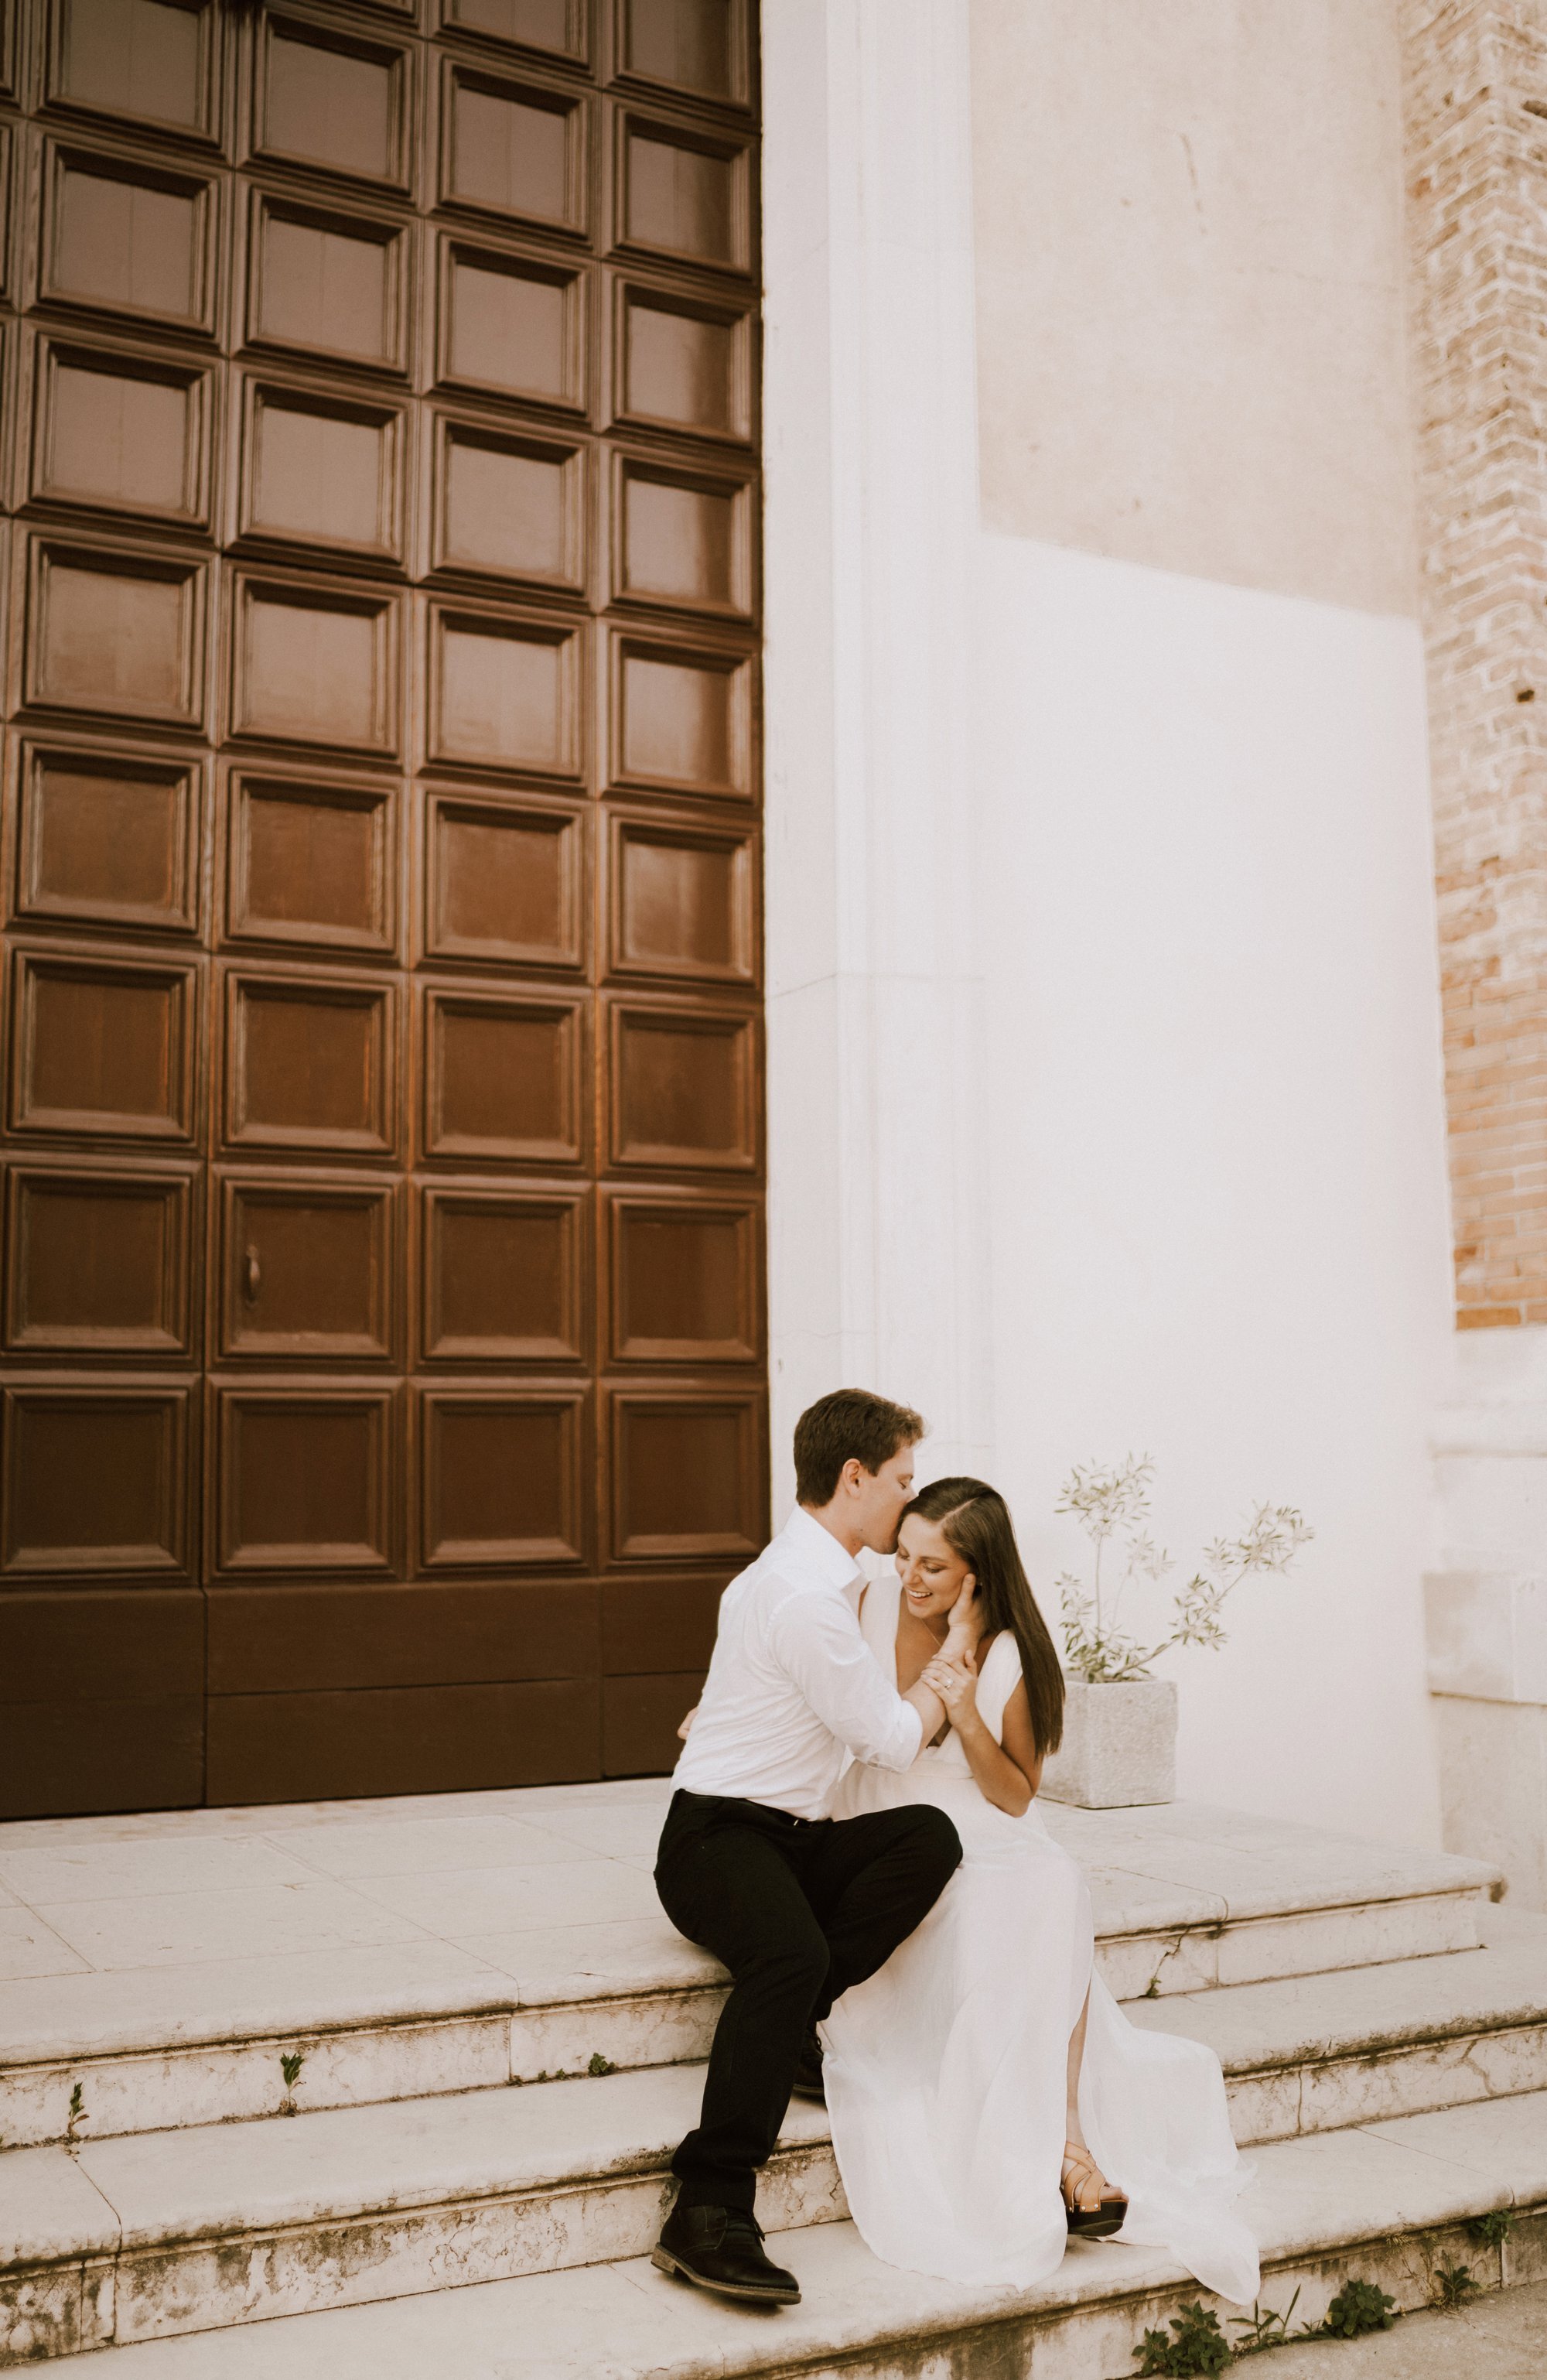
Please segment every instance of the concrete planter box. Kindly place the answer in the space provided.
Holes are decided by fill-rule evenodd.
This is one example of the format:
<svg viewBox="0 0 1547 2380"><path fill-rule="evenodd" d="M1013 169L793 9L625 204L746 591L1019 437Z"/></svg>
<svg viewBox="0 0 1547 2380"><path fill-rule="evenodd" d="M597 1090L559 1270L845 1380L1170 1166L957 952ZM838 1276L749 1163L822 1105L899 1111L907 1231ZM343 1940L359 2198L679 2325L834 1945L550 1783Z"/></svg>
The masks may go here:
<svg viewBox="0 0 1547 2380"><path fill-rule="evenodd" d="M1176 1799L1177 1687L1172 1680L1154 1679L1130 1682L1090 1684L1071 1680L1067 1684L1063 1741L1059 1751L1045 1762L1040 1791L1046 1800L1097 1809L1164 1803Z"/></svg>

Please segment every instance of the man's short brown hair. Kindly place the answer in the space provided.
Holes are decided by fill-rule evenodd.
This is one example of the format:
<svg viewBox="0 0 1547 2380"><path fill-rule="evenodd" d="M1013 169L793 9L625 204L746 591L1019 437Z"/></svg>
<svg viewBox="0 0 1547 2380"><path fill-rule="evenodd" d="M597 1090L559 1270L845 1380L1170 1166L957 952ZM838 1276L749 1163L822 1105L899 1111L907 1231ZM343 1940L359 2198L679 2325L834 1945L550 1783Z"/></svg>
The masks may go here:
<svg viewBox="0 0 1547 2380"><path fill-rule="evenodd" d="M863 1390L846 1389L828 1393L805 1411L797 1422L793 1442L797 1498L800 1504L820 1510L834 1497L844 1464L852 1457L874 1475L904 1446L916 1443L926 1432L919 1413Z"/></svg>

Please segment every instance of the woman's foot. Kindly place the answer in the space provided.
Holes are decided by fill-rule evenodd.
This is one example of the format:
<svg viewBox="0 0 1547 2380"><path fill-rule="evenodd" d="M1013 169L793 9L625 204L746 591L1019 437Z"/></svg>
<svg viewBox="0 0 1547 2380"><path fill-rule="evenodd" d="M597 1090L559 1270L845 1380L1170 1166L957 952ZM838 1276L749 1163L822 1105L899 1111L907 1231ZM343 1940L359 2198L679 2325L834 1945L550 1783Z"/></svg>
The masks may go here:
<svg viewBox="0 0 1547 2380"><path fill-rule="evenodd" d="M1087 2239L1111 2236L1120 2228L1129 2208L1126 2195L1108 2185L1085 2147L1066 2140L1062 2169L1061 2187L1070 2235Z"/></svg>

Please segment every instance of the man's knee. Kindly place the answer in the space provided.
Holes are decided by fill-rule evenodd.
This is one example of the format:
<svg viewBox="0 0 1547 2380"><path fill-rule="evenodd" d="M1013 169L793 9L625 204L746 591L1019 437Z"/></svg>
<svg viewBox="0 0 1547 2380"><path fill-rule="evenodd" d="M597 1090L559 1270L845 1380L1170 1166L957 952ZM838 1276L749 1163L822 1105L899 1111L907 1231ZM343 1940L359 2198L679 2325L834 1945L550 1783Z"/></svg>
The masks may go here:
<svg viewBox="0 0 1547 2380"><path fill-rule="evenodd" d="M946 1812L932 1804L918 1804L912 1814L915 1823L913 1844L915 1856L944 1882L961 1862L962 1849L957 1827Z"/></svg>

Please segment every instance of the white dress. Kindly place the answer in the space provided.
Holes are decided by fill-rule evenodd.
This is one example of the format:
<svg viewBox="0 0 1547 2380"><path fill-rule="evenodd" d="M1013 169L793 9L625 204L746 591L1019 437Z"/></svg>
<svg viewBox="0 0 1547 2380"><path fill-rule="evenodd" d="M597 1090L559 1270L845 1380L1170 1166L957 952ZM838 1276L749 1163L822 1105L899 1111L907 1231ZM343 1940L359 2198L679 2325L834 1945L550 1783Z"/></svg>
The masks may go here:
<svg viewBox="0 0 1547 2380"><path fill-rule="evenodd" d="M1069 2238L1059 2183L1065 2132L1068 2042L1088 1989L1090 2003L1079 2097L1082 2126L1095 2163L1130 2198L1121 2240L1166 2250L1208 2289L1244 2305L1258 2293L1258 2248L1233 2204L1249 2176L1233 2142L1219 2060L1204 2045L1133 2027L1094 1969L1091 1895L1080 1866L1047 1834L1035 1800L1015 1819L983 1797L954 1730L900 1774L856 1761L842 1777L833 1811L837 1818L925 1801L947 1810L960 1831L965 1857L934 1909L875 1976L840 1996L822 2029L827 2099L838 2164L856 2228L876 2255L897 2266L962 2282L1034 2284L1058 2268ZM976 1707L997 1741L1021 1664L1013 1633L1003 1632L981 1658ZM893 1676L900 1582L885 1575L869 1585L861 1616L864 1634L889 1676Z"/></svg>

